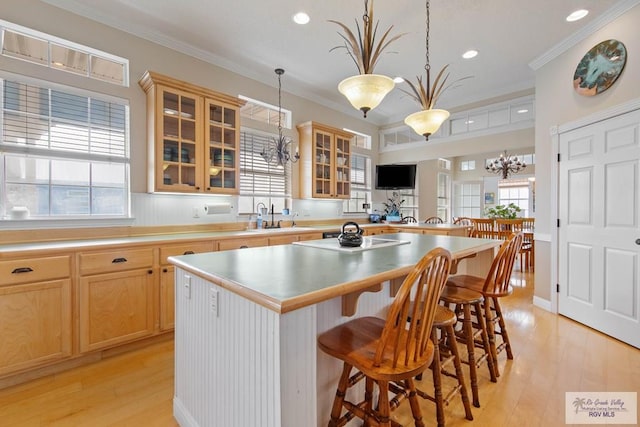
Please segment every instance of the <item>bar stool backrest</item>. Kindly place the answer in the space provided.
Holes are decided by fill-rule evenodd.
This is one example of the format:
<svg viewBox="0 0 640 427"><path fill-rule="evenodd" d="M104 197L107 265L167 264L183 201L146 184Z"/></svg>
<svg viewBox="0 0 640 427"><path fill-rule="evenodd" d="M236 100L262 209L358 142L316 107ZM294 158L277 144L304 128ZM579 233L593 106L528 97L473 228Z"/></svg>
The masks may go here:
<svg viewBox="0 0 640 427"><path fill-rule="evenodd" d="M483 294L497 297L504 296L509 294L509 285L512 271L516 256L519 252L522 245L523 235L522 231L517 233L512 233L501 246L493 261L489 272L486 278L483 289Z"/></svg>
<svg viewBox="0 0 640 427"><path fill-rule="evenodd" d="M449 251L438 247L427 253L413 268L403 282L389 310L384 328L379 341L374 361L374 366L381 366L384 357L391 353L393 358L392 364L394 368L399 364L404 366L431 358L432 351L427 351L434 317L437 305L451 268L451 255ZM412 305L412 298L416 303Z"/></svg>

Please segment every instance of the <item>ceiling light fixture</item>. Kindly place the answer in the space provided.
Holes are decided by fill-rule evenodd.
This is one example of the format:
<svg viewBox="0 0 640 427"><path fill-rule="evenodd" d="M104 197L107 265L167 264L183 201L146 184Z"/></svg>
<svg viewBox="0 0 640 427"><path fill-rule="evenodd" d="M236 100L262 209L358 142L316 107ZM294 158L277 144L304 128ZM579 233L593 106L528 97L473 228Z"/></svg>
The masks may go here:
<svg viewBox="0 0 640 427"><path fill-rule="evenodd" d="M588 15L589 11L584 9L580 9L573 12L565 18L567 22L572 22L577 21L583 18Z"/></svg>
<svg viewBox="0 0 640 427"><path fill-rule="evenodd" d="M475 57L478 55L478 51L476 50L469 50L462 54L462 57L465 59L470 59Z"/></svg>
<svg viewBox="0 0 640 427"><path fill-rule="evenodd" d="M304 12L299 12L294 15L293 16L293 20L295 23L300 25L304 25L310 22L310 18L308 14Z"/></svg>
<svg viewBox="0 0 640 427"><path fill-rule="evenodd" d="M520 161L517 156L513 156L507 155L506 149L502 155L501 153L499 158L493 160L486 165L485 169L489 172L503 175L502 176L502 179L507 179L510 174L516 174L526 168L526 165L524 161Z"/></svg>
<svg viewBox="0 0 640 427"><path fill-rule="evenodd" d="M446 64L438 74L432 86L430 81L429 42L430 18L430 1L426 0L426 11L425 64L426 80L424 86L422 76L417 76L417 80L418 84L416 85L405 79L406 83L410 86L412 92L404 91L422 106L422 111L414 113L406 117L404 122L409 126L417 133L424 136L426 140L439 129L442 124L450 115L448 111L434 108L435 104L440 96L445 90L458 81L463 80L470 77L465 77L446 85L449 75L444 73L448 67Z"/></svg>
<svg viewBox="0 0 640 427"><path fill-rule="evenodd" d="M265 146L260 154L268 164L273 164L278 167L283 167L289 160L292 163L298 162L300 156L296 147L296 153L292 156L290 151L290 147L292 143L291 139L283 135L281 121L282 117L281 96L281 77L285 71L281 68L276 68L275 71L278 77L278 138L274 139Z"/></svg>
<svg viewBox="0 0 640 427"><path fill-rule="evenodd" d="M403 83L405 81L403 77L398 76L394 78L393 79L394 83L396 84Z"/></svg>
<svg viewBox="0 0 640 427"><path fill-rule="evenodd" d="M361 110L366 118L367 112L377 107L384 98L394 88L394 81L388 76L373 74L373 70L381 54L386 47L404 34L400 34L387 39L393 25L386 30L376 45L377 23L373 26L373 0L364 0L363 28L356 21L357 37L346 25L334 20L328 21L339 25L344 30L344 34L339 34L344 40L344 45L336 46L330 50L344 48L357 66L359 74L343 80L338 86L338 90L347 98L354 108Z"/></svg>

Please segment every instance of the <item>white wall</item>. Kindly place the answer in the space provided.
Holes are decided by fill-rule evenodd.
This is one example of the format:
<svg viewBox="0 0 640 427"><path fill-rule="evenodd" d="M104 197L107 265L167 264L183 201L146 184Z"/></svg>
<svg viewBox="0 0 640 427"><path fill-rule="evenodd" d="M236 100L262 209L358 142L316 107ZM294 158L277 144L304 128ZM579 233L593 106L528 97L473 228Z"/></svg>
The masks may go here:
<svg viewBox="0 0 640 427"><path fill-rule="evenodd" d="M631 10L539 68L536 72L536 127L535 132L537 209L536 222L536 235L544 239L536 242L536 261L540 260L542 266L548 266L551 250L549 237L556 222L555 202L551 199L555 194L556 182L552 182L552 170L557 167L556 156L557 148L552 145L551 128L578 119L599 111L640 97L640 26L640 6L635 5ZM613 86L601 94L590 97L581 96L574 91L572 79L576 66L585 53L596 44L607 39L617 39L625 44L627 51L627 61L625 69ZM536 297L550 301L551 288L556 279L550 277L549 268L541 269L536 264L535 291Z"/></svg>

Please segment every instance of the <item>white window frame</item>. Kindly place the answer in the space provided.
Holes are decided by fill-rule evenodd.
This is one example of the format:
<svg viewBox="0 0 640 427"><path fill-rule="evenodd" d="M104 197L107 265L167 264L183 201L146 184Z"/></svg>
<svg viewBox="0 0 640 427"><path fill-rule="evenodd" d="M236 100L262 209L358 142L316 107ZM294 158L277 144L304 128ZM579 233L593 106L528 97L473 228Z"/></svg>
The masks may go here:
<svg viewBox="0 0 640 427"><path fill-rule="evenodd" d="M343 213L350 214L368 213L371 209L372 191L372 162L370 157L363 154L351 152L351 169L350 174L351 184L350 199L343 201ZM358 164L360 158L363 161L364 167L359 169ZM362 180L357 178L361 170ZM364 197L354 196L357 194L364 194ZM369 205L369 209L363 206L365 203Z"/></svg>
<svg viewBox="0 0 640 427"><path fill-rule="evenodd" d="M28 77L0 72L0 217L7 220L21 219L12 215L12 209L24 207L18 206L13 197L16 188L23 186L26 191L31 190L35 195L35 209L30 210L31 219L52 220L130 218L130 168L129 105L127 100ZM28 91L21 100L20 109L5 108L5 80L28 86L34 91L47 91L47 104L32 104L31 108L47 106L47 114L32 111L22 105L28 100ZM53 116L52 104L54 91L60 97L87 98L86 122ZM124 108L122 120L122 131L112 134L104 129L115 129L95 123L91 119L104 117L91 115L94 102L113 104L117 107ZM87 165L89 176L84 185L79 182L62 183L52 175L53 165ZM65 205L66 213L55 212L55 207L60 205L55 196L66 189L79 194L84 192L88 194L84 204L89 207L87 212L70 212L74 209ZM106 200L96 198L96 190L113 188L123 192L119 202L122 206L118 213L107 213L95 212L95 207ZM122 176L111 182L96 183L94 173L102 168L122 165ZM45 165L48 169L46 176L16 178L9 175L22 168L34 170L34 165ZM7 119L8 115L16 116L16 123ZM33 128L34 124L42 126L46 122L46 128ZM63 131L75 133L66 138ZM65 173L68 180L75 173ZM46 189L46 199L40 193ZM110 142L112 137L116 138L114 143ZM35 139L39 134L41 139Z"/></svg>

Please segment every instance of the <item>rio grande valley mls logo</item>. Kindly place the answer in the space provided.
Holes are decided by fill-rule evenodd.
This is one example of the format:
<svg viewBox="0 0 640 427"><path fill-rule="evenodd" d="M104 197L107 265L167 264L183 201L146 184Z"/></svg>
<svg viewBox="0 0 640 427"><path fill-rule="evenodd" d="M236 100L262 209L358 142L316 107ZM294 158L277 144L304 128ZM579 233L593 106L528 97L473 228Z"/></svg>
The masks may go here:
<svg viewBox="0 0 640 427"><path fill-rule="evenodd" d="M637 411L637 392L565 392L565 424L638 424Z"/></svg>

